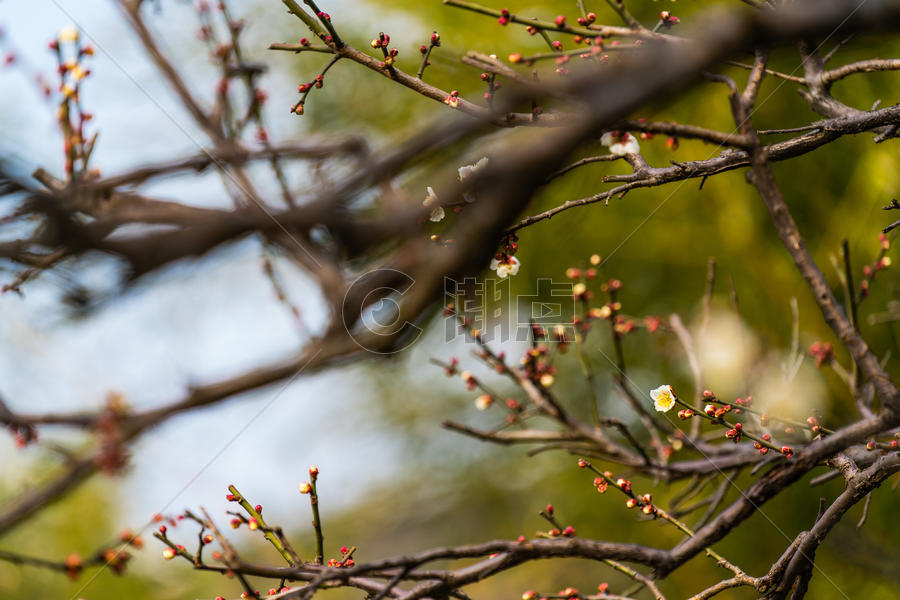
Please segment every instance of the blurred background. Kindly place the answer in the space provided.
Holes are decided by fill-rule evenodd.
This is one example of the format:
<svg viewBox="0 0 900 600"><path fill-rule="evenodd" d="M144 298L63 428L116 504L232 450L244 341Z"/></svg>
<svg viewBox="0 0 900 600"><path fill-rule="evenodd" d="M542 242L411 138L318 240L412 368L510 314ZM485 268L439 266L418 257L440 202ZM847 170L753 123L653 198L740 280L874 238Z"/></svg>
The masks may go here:
<svg viewBox="0 0 900 600"><path fill-rule="evenodd" d="M296 492L310 464L318 465L327 555L337 557L340 545L358 545L357 562L444 545L529 536L546 526L536 513L548 503L581 535L670 547L680 540L676 531L625 512L619 498L598 495L571 455L548 452L529 457L526 448L499 448L467 439L441 428L444 418L486 427L502 423L502 411L478 413L459 378L448 379L427 359L459 357L463 366L505 390L475 359L463 339L446 340L444 320L436 314L412 349L389 358L375 358L279 384L173 420L145 437L133 448L130 470L122 478L95 477L89 484L0 539L0 548L59 559L71 552L88 553L126 527L139 531L153 515L204 506L224 525L226 486L232 483L290 533L302 555L313 548L308 502ZM623 280L623 311L634 316L679 314L696 331L709 257L718 262L713 319L699 343L709 387L722 397L746 394L801 417L816 407L831 427L855 417L852 398L837 378L806 359L790 382L784 368L791 361L792 297L798 302L800 353L816 339L835 343L768 220L765 208L739 170L711 178L630 192L625 198L566 212L520 231L520 271L511 281L512 293L537 294L537 278L563 279L567 267L584 267L594 252L605 258L602 276ZM34 412L100 407L109 392L121 392L132 407L144 408L176 400L193 382L209 382L287 356L323 327L325 309L313 282L284 259L275 262L289 296L301 308L301 325L278 300L264 275L258 243L251 239L221 249L203 260L174 266L84 312L76 300L80 293L109 290L119 267L104 257L91 257L43 275L16 293L0 295L0 393L13 409ZM61 177L63 154L52 101L44 99L34 79L40 73L53 85L55 62L46 45L64 25L76 24L97 50L83 96L100 134L93 162L109 175L142 163L196 153L205 140L143 53L112 1L1 0L0 55L14 57L0 72L0 155L24 175L40 166ZM270 42L293 41L306 34L275 0L235 3L234 11L247 19L245 51L268 64L266 116L273 142L345 134L366 135L373 148L386 147L436 122L448 109L350 63L338 63L299 117L289 114L299 84L317 74L328 58L266 51ZM832 261L847 238L857 276L879 253L878 232L891 218L879 210L897 193L897 142L875 145L862 133L773 168L811 250L829 279L839 285ZM417 48L436 30L442 39L424 79L477 101L484 90L477 71L458 60L467 49L498 54L544 51L543 40L489 18L427 1L324 0L321 5L350 44L363 49L380 30L390 34L402 69L414 73L420 60ZM90 571L73 583L61 575L0 563L0 596L7 598L207 598L239 595L238 583L165 561L150 534L125 577ZM895 485L874 492L865 526L855 529L862 507L855 507L820 549L810 597L889 598L899 594ZM833 499L842 488L836 480L812 489L803 481L771 502L715 548L752 575L761 575L799 530L810 527L820 498ZM212 98L217 75L197 35L196 15L188 2L147 2L148 19L162 46L202 98ZM602 564L559 560L512 571L470 588L471 597L518 597L526 588L551 593L570 585L590 592L603 580L620 592L630 583ZM624 339L630 377L640 392L668 382L686 396L693 389L686 359L673 335L639 330ZM634 116L733 130L722 86L700 84L687 93L663 98ZM862 331L892 374L897 372L896 278L891 269L881 274L861 310ZM41 444L17 451L9 436L0 436L0 503L45 479L59 460ZM420 201L434 173L464 165L517 140L529 140L531 132L501 132L447 152L397 182ZM791 84L772 78L765 79L753 120L758 128L800 127L817 119ZM600 191L603 174L626 172L626 163L583 166L540 192L527 215ZM150 195L212 207L229 203L218 178L214 173L161 180L143 188ZM834 96L861 110L898 101L897 73L860 74L837 83ZM604 332L588 339L604 413L638 425L613 387L610 337ZM686 139L673 151L659 135L640 144L643 157L653 166L712 157L721 149ZM705 557L697 557L661 585L674 598L686 597L725 576ZM555 391L570 407L582 405L587 390L573 355L558 359ZM898 55L898 39L860 38L837 53L832 64ZM689 23L692 13L718 3L634 2L633 12L647 25L664 7ZM516 12L547 18L576 13L575 2L525 2L506 6ZM248 558L277 564L279 556L244 531L231 536ZM634 487L660 503L685 487L636 478ZM773 52L772 68L800 76L798 53L787 47ZM615 14L601 1L586 2L602 22L615 23ZM43 429L42 439L76 446L85 440ZM292 185L308 186L312 174L302 166L288 172ZM500 347L516 357L525 346L511 341ZM193 540L196 532L183 525L172 536ZM605 153L599 143L578 155ZM753 481L745 473L735 484L742 489ZM742 81L745 73L731 67L725 71ZM739 589L727 597L756 597ZM15 276L4 266L3 283Z"/></svg>

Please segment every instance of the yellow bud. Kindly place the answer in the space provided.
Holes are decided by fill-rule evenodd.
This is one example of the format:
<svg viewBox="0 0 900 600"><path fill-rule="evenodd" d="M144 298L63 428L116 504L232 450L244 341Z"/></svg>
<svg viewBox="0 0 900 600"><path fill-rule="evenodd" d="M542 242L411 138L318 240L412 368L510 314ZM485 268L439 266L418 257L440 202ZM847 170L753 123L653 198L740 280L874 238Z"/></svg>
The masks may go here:
<svg viewBox="0 0 900 600"><path fill-rule="evenodd" d="M77 42L79 38L79 33L77 28L73 25L69 25L62 28L58 35L58 41L62 43L67 42Z"/></svg>

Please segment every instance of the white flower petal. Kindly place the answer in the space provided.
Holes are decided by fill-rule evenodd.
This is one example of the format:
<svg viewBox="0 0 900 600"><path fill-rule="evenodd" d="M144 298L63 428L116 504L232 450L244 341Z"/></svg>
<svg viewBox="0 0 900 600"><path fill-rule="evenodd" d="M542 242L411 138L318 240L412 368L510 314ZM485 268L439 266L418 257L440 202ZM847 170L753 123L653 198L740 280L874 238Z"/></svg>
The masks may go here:
<svg viewBox="0 0 900 600"><path fill-rule="evenodd" d="M445 210L439 204L439 200L431 186L425 188L427 193L425 200L423 200L423 205L427 207L433 207L430 213L429 220L433 222L440 222L445 216Z"/></svg>
<svg viewBox="0 0 900 600"><path fill-rule="evenodd" d="M515 275L519 272L520 262L516 257L511 257L511 262L509 266L509 275Z"/></svg>
<svg viewBox="0 0 900 600"><path fill-rule="evenodd" d="M62 43L70 43L77 42L79 37L79 32L77 28L73 25L69 25L62 28L59 33L57 37L58 41Z"/></svg>
<svg viewBox="0 0 900 600"><path fill-rule="evenodd" d="M491 270L497 270L500 264L498 259L495 258L491 260L490 267Z"/></svg>
<svg viewBox="0 0 900 600"><path fill-rule="evenodd" d="M611 132L606 132L601 138L601 143L609 147L610 153L615 155L622 156L629 154L638 154L640 149L638 141L631 133L626 133L622 136L613 136Z"/></svg>
<svg viewBox="0 0 900 600"><path fill-rule="evenodd" d="M432 187L428 186L426 189L426 196L422 204L429 207L439 201Z"/></svg>
<svg viewBox="0 0 900 600"><path fill-rule="evenodd" d="M650 391L650 395L654 402L654 407L657 412L668 412L675 404L675 397L673 389L670 385L663 385Z"/></svg>
<svg viewBox="0 0 900 600"><path fill-rule="evenodd" d="M458 169L459 179L460 181L464 181L486 167L488 163L488 157L484 157L472 165L463 166Z"/></svg>

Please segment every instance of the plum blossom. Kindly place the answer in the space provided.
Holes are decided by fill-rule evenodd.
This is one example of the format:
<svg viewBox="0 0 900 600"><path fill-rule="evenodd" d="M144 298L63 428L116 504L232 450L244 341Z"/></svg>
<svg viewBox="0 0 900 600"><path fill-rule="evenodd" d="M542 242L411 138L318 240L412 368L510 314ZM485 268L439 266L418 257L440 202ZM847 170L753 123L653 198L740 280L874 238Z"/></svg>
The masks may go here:
<svg viewBox="0 0 900 600"><path fill-rule="evenodd" d="M483 157L474 164L472 165L467 165L463 166L458 169L459 181L463 182L472 177L487 167L488 161L488 157ZM476 199L473 193L468 193L464 195L464 201L471 203Z"/></svg>
<svg viewBox="0 0 900 600"><path fill-rule="evenodd" d="M609 147L609 150L612 154L622 156L629 154L639 154L639 144L636 138L628 132L605 132L601 138L601 144Z"/></svg>
<svg viewBox="0 0 900 600"><path fill-rule="evenodd" d="M77 28L73 25L69 25L62 28L58 34L57 38L59 42L64 43L73 43L78 41L79 37L79 33Z"/></svg>
<svg viewBox="0 0 900 600"><path fill-rule="evenodd" d="M669 385L663 385L650 391L650 395L654 402L654 407L657 412L668 412L675 404L675 396L672 387Z"/></svg>
<svg viewBox="0 0 900 600"><path fill-rule="evenodd" d="M423 202L423 205L431 208L429 220L433 222L440 222L445 216L445 210L439 203L439 201L432 187L428 186L426 189L427 195Z"/></svg>
<svg viewBox="0 0 900 600"><path fill-rule="evenodd" d="M506 258L498 259L496 258L492 260L490 266L491 270L496 270L499 277L504 278L517 274L519 270L520 264L519 260L513 256L507 256Z"/></svg>
<svg viewBox="0 0 900 600"><path fill-rule="evenodd" d="M470 177L475 175L486 167L488 163L488 157L484 157L472 165L463 166L458 169L459 179L460 181L464 181Z"/></svg>

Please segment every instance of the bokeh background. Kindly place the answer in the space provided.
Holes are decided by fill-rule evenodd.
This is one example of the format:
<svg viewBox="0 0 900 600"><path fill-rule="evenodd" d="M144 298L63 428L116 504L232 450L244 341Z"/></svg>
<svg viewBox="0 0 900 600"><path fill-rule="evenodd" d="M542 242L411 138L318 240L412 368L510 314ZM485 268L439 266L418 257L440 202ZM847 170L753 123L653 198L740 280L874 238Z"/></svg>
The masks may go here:
<svg viewBox="0 0 900 600"><path fill-rule="evenodd" d="M398 356L363 361L244 395L207 410L172 420L137 443L125 477L99 478L0 539L0 548L61 559L70 552L88 553L123 528L142 529L152 514L205 506L224 523L226 485L233 483L291 533L301 553L312 550L308 503L296 491L310 463L318 464L326 542L332 556L340 545L356 545L358 562L435 546L531 535L545 525L536 513L549 502L581 535L670 546L680 540L677 532L626 513L619 498L598 495L570 455L489 446L443 430L440 421L450 418L482 426L500 423L502 414L474 410L474 394L427 362L457 356L475 373L489 378L461 339L446 340L444 322L435 314L417 344ZM178 399L191 382L214 380L291 353L323 325L324 309L311 280L281 259L275 264L305 322L300 328L264 279L258 243L248 239L193 263L175 265L123 293L115 292L118 264L94 256L42 276L17 294L0 295L0 392L13 409L33 411L99 407L108 392L117 390L136 408ZM782 367L791 361L792 297L798 304L801 352L815 339L834 342L780 243L754 190L737 170L714 178L631 192L623 199L566 212L520 232L521 272L512 280L513 293L534 294L538 277L562 278L567 266L584 266L593 252L606 258L603 276L622 279L624 311L635 316L680 314L696 331L709 257L718 261L714 318L699 342L709 385L724 397L747 392L788 412L818 408L833 427L853 417L852 398L834 375L816 370L808 356L790 383ZM64 24L76 23L97 51L84 95L100 135L94 161L107 174L138 164L195 153L204 140L141 51L112 1L1 0L2 53L13 52L17 61L0 71L0 155L23 174L39 166L61 174L62 153L51 102L43 100L32 79L39 72L52 81L54 62L45 45ZM437 122L448 109L349 63L339 63L312 96L302 119L288 114L299 81L308 81L324 64L324 57L268 52L269 42L295 40L306 34L275 0L235 3L235 12L247 18L246 51L271 65L263 84L270 96L266 116L273 141L323 135L364 134L375 148L388 146ZM897 143L875 144L863 133L773 168L819 266L837 286L832 259L847 238L857 273L878 254L877 234L891 216L878 210L897 193ZM458 62L466 49L494 53L541 51L543 42L519 28L502 28L492 19L443 6L438 0L334 0L321 3L349 43L363 49L380 30L390 34L403 70L416 71L419 45L436 29L443 37L425 79L474 99L484 91L476 71ZM889 598L900 594L895 484L875 491L865 526L856 530L861 506L851 512L820 549L810 597ZM0 563L0 596L7 598L205 598L239 595L237 583L164 561L150 536L125 577L89 572L73 583L61 575ZM812 525L820 496L832 500L842 489L836 481L811 489L804 480L768 504L716 548L753 575L761 575L797 532ZM211 98L217 76L197 36L193 9L186 2L148 2L149 20L166 51L202 98ZM472 597L517 597L529 587L549 594L568 585L591 591L604 580L620 591L629 583L602 565L581 561L532 564L471 588ZM692 387L687 362L673 335L638 331L625 339L630 378L640 393L667 382L688 394ZM634 115L733 129L722 87L702 83L686 93L668 95ZM891 372L897 372L896 277L882 272L861 311L862 329ZM0 437L0 503L47 478L59 460L41 444L17 451L8 437ZM497 132L437 157L397 183L419 200L431 178L513 143L529 143L531 132ZM767 78L753 119L759 128L800 126L817 119L790 83ZM578 169L539 193L527 214L605 189L599 177L626 169L623 163L600 163ZM895 103L900 90L896 73L873 73L842 80L833 90L838 99L862 109ZM147 193L212 207L228 204L216 175L193 175L147 185ZM613 385L608 334L588 338L604 413L634 422ZM662 584L672 598L685 597L726 575L699 556ZM712 157L721 149L684 139L674 152L658 137L641 143L650 165ZM571 406L583 405L586 389L574 356L561 356L556 391ZM835 56L834 63L899 54L897 39L859 38ZM689 23L692 13L718 3L633 2L633 11L647 24L665 7ZM561 11L575 16L575 2L523 2L507 6L516 12L550 18ZM232 537L250 558L278 563L278 556L258 540L239 534ZM782 47L773 54L772 68L800 75L796 50ZM634 486L660 501L684 488L638 478ZM71 298L86 289L105 299L87 312L72 307ZM87 440L44 429L42 439L78 446ZM312 175L301 165L288 173L295 186L309 185ZM602 1L586 2L607 23L616 18ZM573 157L603 152L600 144L579 150ZM174 535L193 541L195 532L179 527ZM521 343L503 344L510 355L523 351ZM753 479L745 473L735 484L744 489ZM752 598L749 591L733 591L728 597Z"/></svg>

